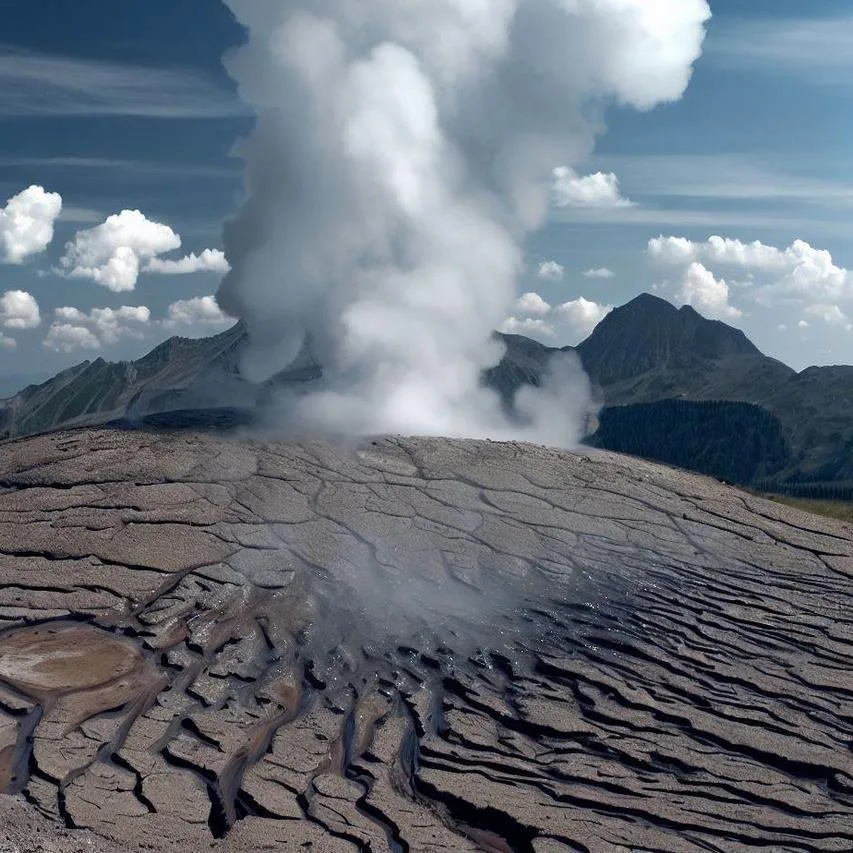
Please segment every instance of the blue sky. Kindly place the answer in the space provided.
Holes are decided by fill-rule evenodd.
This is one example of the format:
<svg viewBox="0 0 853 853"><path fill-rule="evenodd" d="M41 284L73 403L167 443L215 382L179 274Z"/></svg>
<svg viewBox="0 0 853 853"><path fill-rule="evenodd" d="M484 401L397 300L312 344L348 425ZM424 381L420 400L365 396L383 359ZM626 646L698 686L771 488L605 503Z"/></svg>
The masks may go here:
<svg viewBox="0 0 853 853"><path fill-rule="evenodd" d="M853 16L844 0L815 0L807 6L787 0L711 0L713 19L690 85L681 101L644 113L611 107L605 114L606 127L589 162L572 164L578 179L599 173L619 181L590 202L555 204L547 225L527 241L528 266L518 291L539 294L513 311L515 326L553 344L575 343L603 311L649 289L742 328L766 352L800 368L813 363L853 363L853 249L850 244L853 172L850 154ZM191 302L215 293L222 272L203 271L182 275L140 272L133 289L110 289L83 272L71 276L75 257L62 264L68 241L123 210L136 210L180 235L181 247L161 252L165 261L221 248L221 222L235 211L243 196L241 167L228 151L252 123L221 63L223 53L242 40L241 30L221 3L192 0L151 0L141 3L4 0L0 5L0 204L34 184L62 196L63 206L51 245L22 262L0 265L0 293L24 291L39 304L39 324L18 299L0 310L0 375L45 376L85 358L136 358L170 334L207 335L226 326L207 303ZM89 334L50 334L54 325L81 327ZM87 267L79 245L76 268ZM149 311L119 313L122 306ZM729 241L708 243L713 234Z"/></svg>

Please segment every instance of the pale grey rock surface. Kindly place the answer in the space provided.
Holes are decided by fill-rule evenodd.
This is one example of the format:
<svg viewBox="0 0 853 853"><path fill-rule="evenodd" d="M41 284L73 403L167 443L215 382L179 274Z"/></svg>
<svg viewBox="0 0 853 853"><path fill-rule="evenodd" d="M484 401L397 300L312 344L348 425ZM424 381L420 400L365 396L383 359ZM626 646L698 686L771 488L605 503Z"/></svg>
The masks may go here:
<svg viewBox="0 0 853 853"><path fill-rule="evenodd" d="M853 531L845 525L795 512L709 480L625 457L556 451L533 446L434 439L383 439L353 447L239 443L201 435L87 430L0 444L0 790L17 797L0 799L0 851L434 851L850 851L853 841Z"/></svg>

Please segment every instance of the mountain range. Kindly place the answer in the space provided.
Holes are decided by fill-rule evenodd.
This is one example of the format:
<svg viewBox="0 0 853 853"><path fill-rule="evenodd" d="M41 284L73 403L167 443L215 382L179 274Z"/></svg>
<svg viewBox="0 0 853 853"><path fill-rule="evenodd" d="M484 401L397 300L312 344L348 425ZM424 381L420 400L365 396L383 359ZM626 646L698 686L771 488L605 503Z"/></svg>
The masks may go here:
<svg viewBox="0 0 853 853"><path fill-rule="evenodd" d="M707 320L689 306L678 308L651 294L642 294L606 316L587 339L574 348L590 378L602 407L590 444L645 456L745 484L797 494L846 497L853 484L853 366L811 367L799 372L761 353L742 332L718 321ZM276 386L310 382L322 376L322 367L306 345L294 363L265 384L251 384L240 375L241 354L250 343L245 328L239 323L219 335L200 339L171 338L135 362L109 363L102 359L86 361L0 401L0 440L63 428L107 423L145 421L164 425L244 422L265 405ZM483 380L502 395L508 406L519 386L540 383L553 353L560 351L519 335L500 335L507 347L501 363L485 373Z"/></svg>

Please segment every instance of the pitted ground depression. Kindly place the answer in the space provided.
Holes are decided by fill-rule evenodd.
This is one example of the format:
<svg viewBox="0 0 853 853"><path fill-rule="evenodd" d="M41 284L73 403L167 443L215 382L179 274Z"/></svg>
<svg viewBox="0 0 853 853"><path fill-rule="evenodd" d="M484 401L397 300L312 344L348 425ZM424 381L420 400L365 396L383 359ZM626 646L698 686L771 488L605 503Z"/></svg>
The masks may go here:
<svg viewBox="0 0 853 853"><path fill-rule="evenodd" d="M573 454L533 446L434 439L381 439L355 447L238 443L199 435L91 430L52 435L0 445L0 794L0 850L451 851L850 851L853 847L853 542L849 527L774 505L704 478L609 454Z"/></svg>

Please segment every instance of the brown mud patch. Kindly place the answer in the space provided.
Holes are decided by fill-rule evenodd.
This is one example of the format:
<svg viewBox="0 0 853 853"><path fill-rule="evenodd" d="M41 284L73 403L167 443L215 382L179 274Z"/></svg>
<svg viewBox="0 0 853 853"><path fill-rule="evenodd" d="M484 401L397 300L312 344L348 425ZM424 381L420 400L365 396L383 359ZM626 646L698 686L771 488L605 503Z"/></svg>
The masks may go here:
<svg viewBox="0 0 853 853"><path fill-rule="evenodd" d="M87 720L107 711L132 707L136 710L165 685L166 679L132 642L91 625L63 621L11 629L0 633L0 686L23 698L32 700L30 707L19 711L15 730L6 732L5 743L0 744L0 794L18 793L29 779L36 728L40 722L53 721L58 727L60 737L66 735Z"/></svg>

